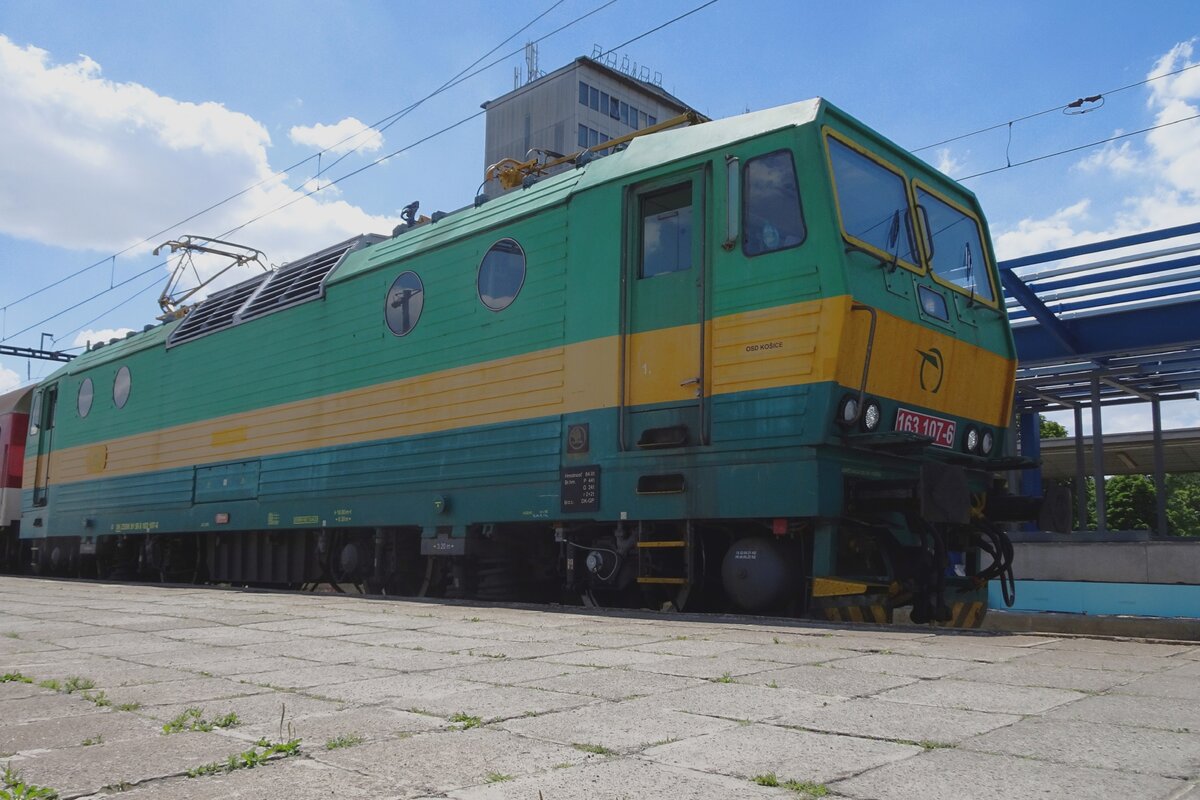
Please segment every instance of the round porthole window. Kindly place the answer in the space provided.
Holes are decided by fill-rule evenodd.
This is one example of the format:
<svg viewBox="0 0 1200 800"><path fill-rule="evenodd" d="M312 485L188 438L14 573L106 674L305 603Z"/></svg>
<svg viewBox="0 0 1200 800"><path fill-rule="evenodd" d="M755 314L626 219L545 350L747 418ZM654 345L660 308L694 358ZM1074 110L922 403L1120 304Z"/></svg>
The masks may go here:
<svg viewBox="0 0 1200 800"><path fill-rule="evenodd" d="M510 238L504 238L495 243L484 256L478 271L477 287L480 300L488 308L494 311L503 310L513 303L522 287L526 272L526 261L524 252L518 243Z"/></svg>
<svg viewBox="0 0 1200 800"><path fill-rule="evenodd" d="M130 372L127 366L121 366L118 370L114 379L113 390L113 399L115 406L119 409L123 408L128 401L131 388L131 377Z"/></svg>
<svg viewBox="0 0 1200 800"><path fill-rule="evenodd" d="M87 417L93 404L94 396L94 388L92 378L85 378L80 384L77 397L77 407L78 415L82 418Z"/></svg>
<svg viewBox="0 0 1200 800"><path fill-rule="evenodd" d="M390 331L397 336L405 336L417 325L423 309L423 284L415 272L407 271L397 277L388 291L385 303L385 318Z"/></svg>

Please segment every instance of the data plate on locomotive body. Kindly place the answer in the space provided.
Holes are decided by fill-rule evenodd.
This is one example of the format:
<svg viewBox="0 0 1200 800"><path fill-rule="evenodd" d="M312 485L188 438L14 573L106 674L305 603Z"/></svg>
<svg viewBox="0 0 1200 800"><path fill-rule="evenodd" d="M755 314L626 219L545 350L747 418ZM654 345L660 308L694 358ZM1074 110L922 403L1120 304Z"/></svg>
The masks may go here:
<svg viewBox="0 0 1200 800"><path fill-rule="evenodd" d="M953 448L955 439L956 427L956 422L935 416L900 408L897 412L895 429L900 432L913 433L931 438L935 445L946 448Z"/></svg>

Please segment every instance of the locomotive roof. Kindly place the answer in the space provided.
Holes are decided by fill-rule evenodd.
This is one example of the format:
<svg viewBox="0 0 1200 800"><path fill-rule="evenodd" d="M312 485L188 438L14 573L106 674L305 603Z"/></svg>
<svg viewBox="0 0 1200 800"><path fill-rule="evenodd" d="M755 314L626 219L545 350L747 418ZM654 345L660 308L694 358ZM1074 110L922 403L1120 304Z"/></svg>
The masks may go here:
<svg viewBox="0 0 1200 800"><path fill-rule="evenodd" d="M363 258L348 260L329 280L330 284L337 283L396 260L486 229L511 219L564 202L572 193L620 179L629 175L782 129L813 123L830 104L822 98L810 100L690 126L667 130L632 139L625 150L592 161L583 166L543 179L526 189L515 190L475 208L464 209L437 222L426 224L369 249Z"/></svg>

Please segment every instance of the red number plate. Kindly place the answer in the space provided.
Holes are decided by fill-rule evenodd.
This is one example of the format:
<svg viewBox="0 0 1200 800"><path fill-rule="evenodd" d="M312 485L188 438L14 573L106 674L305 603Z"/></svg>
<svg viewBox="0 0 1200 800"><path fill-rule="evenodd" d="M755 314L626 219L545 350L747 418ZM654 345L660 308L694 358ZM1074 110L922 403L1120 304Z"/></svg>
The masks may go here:
<svg viewBox="0 0 1200 800"><path fill-rule="evenodd" d="M895 428L897 431L913 433L932 438L935 445L953 449L957 424L953 421L901 408L898 410Z"/></svg>

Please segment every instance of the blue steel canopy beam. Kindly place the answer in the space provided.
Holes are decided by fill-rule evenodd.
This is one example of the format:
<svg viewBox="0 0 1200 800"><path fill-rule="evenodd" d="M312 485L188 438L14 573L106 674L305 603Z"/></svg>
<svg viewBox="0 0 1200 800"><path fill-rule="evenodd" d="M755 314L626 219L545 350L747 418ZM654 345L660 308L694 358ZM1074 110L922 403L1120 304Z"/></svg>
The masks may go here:
<svg viewBox="0 0 1200 800"><path fill-rule="evenodd" d="M1186 235L1200 234L1200 222L1117 238L1104 241L1026 256L1001 262L997 265L1002 273L1026 266L1060 260L1098 252L1143 244Z"/></svg>
<svg viewBox="0 0 1200 800"><path fill-rule="evenodd" d="M1043 303L1036 294L1021 278L1011 271L1001 272L1001 279L1005 290L1019 301L1024 307L1040 324L1045 334L1052 338L1062 350L1058 355L1081 355L1082 348L1074 336L1066 327ZM1018 342L1017 351L1023 358L1023 352Z"/></svg>

